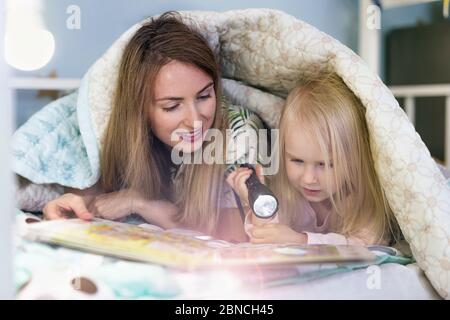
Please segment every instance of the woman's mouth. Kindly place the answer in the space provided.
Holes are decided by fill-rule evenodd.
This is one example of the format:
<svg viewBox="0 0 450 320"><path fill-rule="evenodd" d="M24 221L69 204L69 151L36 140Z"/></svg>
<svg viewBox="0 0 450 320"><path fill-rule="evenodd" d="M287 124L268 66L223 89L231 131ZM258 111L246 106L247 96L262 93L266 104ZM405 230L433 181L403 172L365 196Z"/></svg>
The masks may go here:
<svg viewBox="0 0 450 320"><path fill-rule="evenodd" d="M202 137L202 128L201 128L192 132L186 133L182 133L180 136L180 140L182 140L184 142L192 143L197 141L201 139Z"/></svg>

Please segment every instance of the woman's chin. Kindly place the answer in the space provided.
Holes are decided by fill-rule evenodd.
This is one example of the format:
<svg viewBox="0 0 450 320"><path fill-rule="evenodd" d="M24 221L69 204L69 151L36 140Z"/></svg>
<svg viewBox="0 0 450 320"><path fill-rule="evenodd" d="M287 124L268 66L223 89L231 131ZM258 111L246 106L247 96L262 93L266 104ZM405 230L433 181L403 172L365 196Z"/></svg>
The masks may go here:
<svg viewBox="0 0 450 320"><path fill-rule="evenodd" d="M184 141L174 146L175 149L180 151L184 154L191 154L201 149L203 142L203 140L199 139L199 140L191 142L185 141L187 142Z"/></svg>

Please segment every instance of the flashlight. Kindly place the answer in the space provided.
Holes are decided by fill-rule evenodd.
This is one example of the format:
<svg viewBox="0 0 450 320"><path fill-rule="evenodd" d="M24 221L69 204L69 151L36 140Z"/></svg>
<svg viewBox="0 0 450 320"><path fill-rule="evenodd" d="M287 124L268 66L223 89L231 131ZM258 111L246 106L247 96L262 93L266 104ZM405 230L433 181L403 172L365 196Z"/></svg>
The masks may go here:
<svg viewBox="0 0 450 320"><path fill-rule="evenodd" d="M266 186L260 182L256 174L254 167L249 164L243 164L240 166L252 169L252 173L250 177L246 180L246 185L248 189L248 198L249 204L255 214L258 218L265 219L269 219L273 217L276 213L278 209L278 200L270 189Z"/></svg>

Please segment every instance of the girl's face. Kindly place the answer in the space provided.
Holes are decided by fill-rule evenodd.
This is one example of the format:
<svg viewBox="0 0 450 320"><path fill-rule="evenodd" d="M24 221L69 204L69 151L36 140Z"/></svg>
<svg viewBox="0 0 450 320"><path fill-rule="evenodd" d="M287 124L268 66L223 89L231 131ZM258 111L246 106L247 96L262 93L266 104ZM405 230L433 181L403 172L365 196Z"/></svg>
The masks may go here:
<svg viewBox="0 0 450 320"><path fill-rule="evenodd" d="M206 132L213 125L216 108L216 98L214 88L214 83L211 77L203 71L195 66L174 60L163 66L156 77L154 87L154 92L152 104L149 108L149 119L153 133L159 139L168 146L180 150L184 153L190 153L195 151L202 146Z"/></svg>
<svg viewBox="0 0 450 320"><path fill-rule="evenodd" d="M284 159L288 180L295 189L310 202L321 202L329 198L329 195L336 193L336 183L334 182L332 162L333 160L329 158L330 166L326 167L325 162L325 158L316 139L306 134L300 123L293 124L291 123L288 128L285 140L285 155ZM327 184L330 180L330 185Z"/></svg>

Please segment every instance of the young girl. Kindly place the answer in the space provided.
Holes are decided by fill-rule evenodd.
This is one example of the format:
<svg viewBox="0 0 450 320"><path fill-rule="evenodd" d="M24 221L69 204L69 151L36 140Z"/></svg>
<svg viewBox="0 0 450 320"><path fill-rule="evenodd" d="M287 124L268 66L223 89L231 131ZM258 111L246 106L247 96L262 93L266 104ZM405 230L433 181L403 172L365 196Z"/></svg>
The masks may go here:
<svg viewBox="0 0 450 320"><path fill-rule="evenodd" d="M397 236L398 228L376 173L371 155L369 134L365 118L365 110L360 101L345 84L339 76L333 73L323 73L312 79L308 80L292 90L288 97L280 121L280 170L268 184L280 200L280 210L276 217L269 222L259 219L249 211L246 220L246 229L253 243L343 244L387 244ZM227 181L238 193L245 204L248 194L245 183L251 173L250 169L240 169L230 175ZM258 175L262 177L261 168L257 168Z"/></svg>

